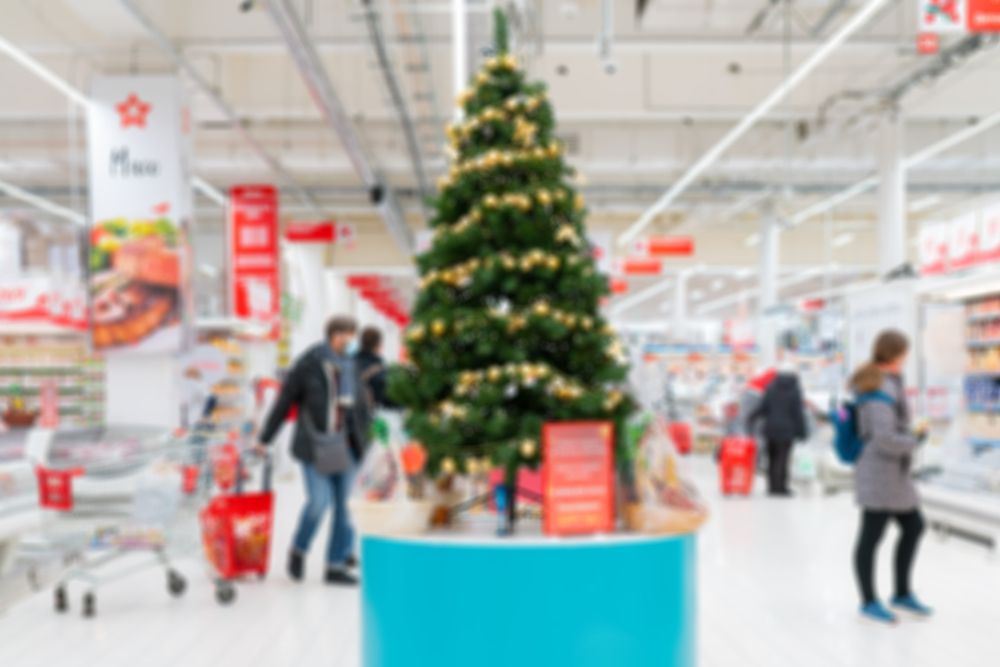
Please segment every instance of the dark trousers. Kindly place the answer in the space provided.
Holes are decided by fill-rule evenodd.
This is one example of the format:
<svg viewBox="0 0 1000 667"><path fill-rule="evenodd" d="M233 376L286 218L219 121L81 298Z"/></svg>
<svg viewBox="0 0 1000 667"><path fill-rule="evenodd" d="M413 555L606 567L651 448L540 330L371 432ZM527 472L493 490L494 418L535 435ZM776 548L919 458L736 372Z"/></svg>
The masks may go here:
<svg viewBox="0 0 1000 667"><path fill-rule="evenodd" d="M875 563L878 547L890 518L894 519L899 526L901 533L895 550L895 597L904 597L911 594L911 574L920 539L924 529L924 522L920 511L915 509L907 512L896 512L863 510L858 540L855 552L855 570L863 603L868 604L877 600L875 588Z"/></svg>
<svg viewBox="0 0 1000 667"><path fill-rule="evenodd" d="M788 484L790 457L793 445L791 441L776 440L768 439L767 444L768 466L768 494L784 494L789 492Z"/></svg>

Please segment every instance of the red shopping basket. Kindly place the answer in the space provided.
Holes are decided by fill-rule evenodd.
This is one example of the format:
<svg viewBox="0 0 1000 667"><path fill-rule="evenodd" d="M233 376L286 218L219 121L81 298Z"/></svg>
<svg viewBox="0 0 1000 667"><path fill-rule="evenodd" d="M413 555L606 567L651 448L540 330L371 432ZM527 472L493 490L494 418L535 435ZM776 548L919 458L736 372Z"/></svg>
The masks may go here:
<svg viewBox="0 0 1000 667"><path fill-rule="evenodd" d="M239 450L235 444L230 443L211 448L209 455L212 467L213 478L217 486L224 491L228 491L236 485L239 468L240 456Z"/></svg>
<svg viewBox="0 0 1000 667"><path fill-rule="evenodd" d="M60 511L71 511L73 507L72 479L85 473L82 468L76 468L59 470L36 466L36 472L40 507Z"/></svg>
<svg viewBox="0 0 1000 667"><path fill-rule="evenodd" d="M682 455L686 455L690 453L692 449L692 432L690 424L683 422L670 422L667 426L667 431L670 438L674 444L678 453Z"/></svg>
<svg viewBox="0 0 1000 667"><path fill-rule="evenodd" d="M224 495L213 498L200 514L205 554L208 561L222 579L232 579L252 574L262 577L267 573L273 522L273 494L269 491L236 495Z"/></svg>
<svg viewBox="0 0 1000 667"><path fill-rule="evenodd" d="M754 476L756 455L756 444L753 438L734 436L723 438L719 460L720 487L724 495L736 494L749 495L752 489Z"/></svg>

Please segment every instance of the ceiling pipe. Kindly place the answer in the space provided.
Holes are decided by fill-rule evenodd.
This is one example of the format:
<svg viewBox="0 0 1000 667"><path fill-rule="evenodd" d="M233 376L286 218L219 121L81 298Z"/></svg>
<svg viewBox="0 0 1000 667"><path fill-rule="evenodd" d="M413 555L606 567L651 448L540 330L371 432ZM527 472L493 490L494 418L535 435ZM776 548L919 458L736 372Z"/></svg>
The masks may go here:
<svg viewBox="0 0 1000 667"><path fill-rule="evenodd" d="M149 17L144 14L134 0L120 0L121 4L150 36L163 52L167 54L177 67L185 73L213 103L225 117L245 142L278 178L280 182L291 190L314 210L316 214L325 217L326 213L320 205L296 180L284 167L277 158L271 155L250 131L247 126L232 107L180 51L171 40Z"/></svg>
<svg viewBox="0 0 1000 667"><path fill-rule="evenodd" d="M288 51L300 72L309 93L329 126L337 135L357 174L368 190L370 200L383 218L390 233L406 254L412 254L414 245L411 232L401 213L401 208L394 192L381 180L363 149L360 139L336 91L309 35L289 0L267 0L265 4L272 19L285 41Z"/></svg>
<svg viewBox="0 0 1000 667"><path fill-rule="evenodd" d="M984 119L943 138L902 161L902 169L906 171L922 164L948 150L980 134L1000 125L1000 109ZM876 187L880 181L879 176L873 175L862 180L830 197L810 206L791 217L790 224L797 225L834 208L859 195L863 194Z"/></svg>
<svg viewBox="0 0 1000 667"><path fill-rule="evenodd" d="M795 70L696 162L640 218L619 237L619 246L626 246L633 240L664 210L668 207L697 179L706 171L762 118L788 95L838 48L863 26L883 7L887 0L870 0L851 17L833 36L817 49Z"/></svg>
<svg viewBox="0 0 1000 667"><path fill-rule="evenodd" d="M830 4L824 13L810 31L810 35L815 38L821 38L828 28L836 19L841 14L848 8L851 0L831 0Z"/></svg>
<svg viewBox="0 0 1000 667"><path fill-rule="evenodd" d="M0 180L0 193L21 202L48 213L56 217L84 227L87 222L86 216L78 212L62 206L48 199L39 196L11 183Z"/></svg>
<svg viewBox="0 0 1000 667"><path fill-rule="evenodd" d="M403 133L407 152L416 178L422 209L426 218L429 214L427 199L431 194L415 129L411 116L387 52L385 41L379 22L379 17L373 5L373 0L363 0L366 8L365 17L369 33L380 67Z"/></svg>

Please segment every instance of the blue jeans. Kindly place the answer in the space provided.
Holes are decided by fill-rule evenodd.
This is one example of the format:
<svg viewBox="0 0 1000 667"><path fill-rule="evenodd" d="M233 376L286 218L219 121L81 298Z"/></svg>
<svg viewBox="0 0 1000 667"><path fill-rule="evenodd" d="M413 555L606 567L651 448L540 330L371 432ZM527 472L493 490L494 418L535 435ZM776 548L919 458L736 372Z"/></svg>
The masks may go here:
<svg viewBox="0 0 1000 667"><path fill-rule="evenodd" d="M302 555L307 552L321 520L327 509L332 505L332 522L326 557L327 567L340 568L345 566L347 558L353 554L354 530L351 524L347 504L347 500L354 472L353 468L342 473L330 474L321 474L310 464L302 464L307 497L293 541L293 548Z"/></svg>

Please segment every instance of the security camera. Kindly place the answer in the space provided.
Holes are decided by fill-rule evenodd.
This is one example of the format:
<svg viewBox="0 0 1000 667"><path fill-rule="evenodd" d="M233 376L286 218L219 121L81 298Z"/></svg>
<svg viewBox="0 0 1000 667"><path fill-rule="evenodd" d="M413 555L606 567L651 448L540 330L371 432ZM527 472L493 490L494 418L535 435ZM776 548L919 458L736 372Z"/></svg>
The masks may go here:
<svg viewBox="0 0 1000 667"><path fill-rule="evenodd" d="M255 0L241 0L239 6L239 10L244 13L246 13L254 9L256 3Z"/></svg>
<svg viewBox="0 0 1000 667"><path fill-rule="evenodd" d="M603 66L604 70L607 75L612 75L616 74L617 70L617 64L614 62L609 60L604 62Z"/></svg>

